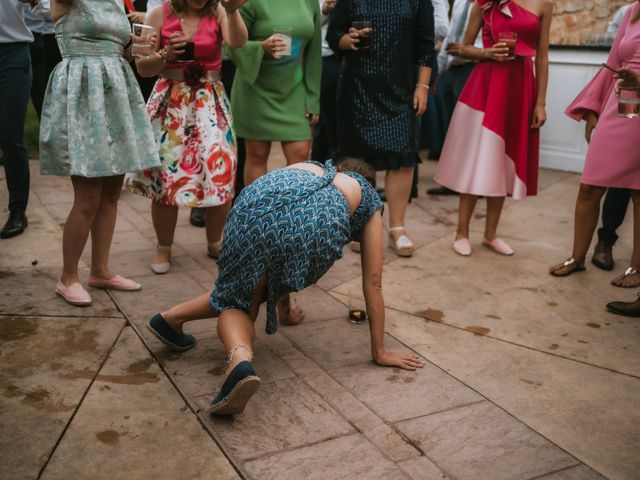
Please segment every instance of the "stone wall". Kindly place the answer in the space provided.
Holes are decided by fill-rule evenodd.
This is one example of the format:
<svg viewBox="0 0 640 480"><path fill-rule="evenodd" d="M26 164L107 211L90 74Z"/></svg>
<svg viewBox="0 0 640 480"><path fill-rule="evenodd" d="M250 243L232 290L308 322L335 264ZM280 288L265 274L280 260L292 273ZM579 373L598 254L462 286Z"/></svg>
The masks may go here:
<svg viewBox="0 0 640 480"><path fill-rule="evenodd" d="M630 3L630 0L555 0L554 16L551 28L551 44L569 44L580 45L587 34L599 32L605 32L609 21L620 6Z"/></svg>

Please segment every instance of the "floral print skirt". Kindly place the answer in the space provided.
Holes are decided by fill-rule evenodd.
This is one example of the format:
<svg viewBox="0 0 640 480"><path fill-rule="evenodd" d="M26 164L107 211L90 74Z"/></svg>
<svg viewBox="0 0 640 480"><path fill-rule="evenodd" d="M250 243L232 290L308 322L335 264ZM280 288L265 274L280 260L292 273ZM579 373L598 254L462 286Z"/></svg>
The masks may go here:
<svg viewBox="0 0 640 480"><path fill-rule="evenodd" d="M221 82L207 82L191 85L184 81L174 81L161 78L156 84L147 105L147 109L159 149L161 166L127 175L124 183L128 189L165 205L196 207L207 207L225 204L233 198L237 161L235 136L233 131L229 103Z"/></svg>

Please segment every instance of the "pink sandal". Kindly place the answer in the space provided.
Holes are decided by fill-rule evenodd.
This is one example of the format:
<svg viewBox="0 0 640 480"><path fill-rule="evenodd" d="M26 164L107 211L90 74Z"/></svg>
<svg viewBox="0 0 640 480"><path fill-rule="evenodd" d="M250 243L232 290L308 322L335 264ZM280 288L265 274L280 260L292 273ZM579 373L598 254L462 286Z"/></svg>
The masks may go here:
<svg viewBox="0 0 640 480"><path fill-rule="evenodd" d="M132 280L123 277L119 275L116 275L110 279L103 279L90 275L88 282L90 286L97 288L102 288L125 291L137 291L141 290L142 286Z"/></svg>
<svg viewBox="0 0 640 480"><path fill-rule="evenodd" d="M79 282L75 282L67 287L65 287L63 283L59 281L54 292L59 295L68 303L75 306L89 306L92 302L91 296L89 294Z"/></svg>

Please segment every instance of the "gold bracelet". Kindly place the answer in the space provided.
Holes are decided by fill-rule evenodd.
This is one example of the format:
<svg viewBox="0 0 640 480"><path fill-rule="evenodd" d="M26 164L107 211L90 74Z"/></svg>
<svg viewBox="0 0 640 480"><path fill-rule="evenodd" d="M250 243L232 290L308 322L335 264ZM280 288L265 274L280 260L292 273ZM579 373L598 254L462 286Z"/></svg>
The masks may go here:
<svg viewBox="0 0 640 480"><path fill-rule="evenodd" d="M417 87L425 88L427 91L430 90L430 86L426 84L417 83L416 86Z"/></svg>

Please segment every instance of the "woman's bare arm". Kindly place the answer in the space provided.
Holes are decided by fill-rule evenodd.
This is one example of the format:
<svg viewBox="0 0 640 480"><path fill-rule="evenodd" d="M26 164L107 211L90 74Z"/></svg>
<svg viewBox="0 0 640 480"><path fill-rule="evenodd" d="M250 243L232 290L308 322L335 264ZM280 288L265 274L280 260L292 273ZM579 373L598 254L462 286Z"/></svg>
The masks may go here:
<svg viewBox="0 0 640 480"><path fill-rule="evenodd" d="M248 32L246 26L238 9L245 3L244 0L223 0L218 5L218 20L221 26L222 36L225 43L232 48L241 48L248 41Z"/></svg>
<svg viewBox="0 0 640 480"><path fill-rule="evenodd" d="M51 0L51 13L53 22L55 22L64 16L68 12L71 7L71 0Z"/></svg>
<svg viewBox="0 0 640 480"><path fill-rule="evenodd" d="M550 31L553 9L553 0L541 0L540 27L535 62L537 89L537 97L532 122L532 128L541 128L546 121L546 111L545 107L549 73L549 65L548 56Z"/></svg>
<svg viewBox="0 0 640 480"><path fill-rule="evenodd" d="M393 366L409 370L423 367L424 363L418 356L411 354L400 354L385 350L384 345L384 334L385 310L382 292L383 244L383 234L384 230L381 213L379 210L363 228L361 242L362 282L370 328L372 356L375 362L382 366Z"/></svg>

